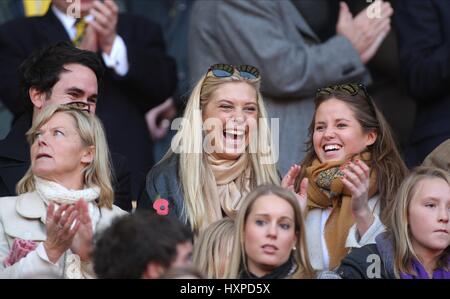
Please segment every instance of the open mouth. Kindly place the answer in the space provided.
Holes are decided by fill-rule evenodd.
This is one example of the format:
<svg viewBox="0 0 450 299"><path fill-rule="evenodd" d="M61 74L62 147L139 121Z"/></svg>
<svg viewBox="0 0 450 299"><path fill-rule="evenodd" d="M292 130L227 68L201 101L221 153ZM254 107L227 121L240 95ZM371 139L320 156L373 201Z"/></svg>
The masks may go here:
<svg viewBox="0 0 450 299"><path fill-rule="evenodd" d="M36 156L36 160L43 158L51 158L51 156L47 154L41 153L43 154L39 154Z"/></svg>
<svg viewBox="0 0 450 299"><path fill-rule="evenodd" d="M224 140L226 145L232 145L236 147L242 143L244 141L245 137L245 131L239 130L224 130L223 133Z"/></svg>
<svg viewBox="0 0 450 299"><path fill-rule="evenodd" d="M341 145L337 144L327 144L323 146L323 149L325 153L334 152L339 150L343 147Z"/></svg>

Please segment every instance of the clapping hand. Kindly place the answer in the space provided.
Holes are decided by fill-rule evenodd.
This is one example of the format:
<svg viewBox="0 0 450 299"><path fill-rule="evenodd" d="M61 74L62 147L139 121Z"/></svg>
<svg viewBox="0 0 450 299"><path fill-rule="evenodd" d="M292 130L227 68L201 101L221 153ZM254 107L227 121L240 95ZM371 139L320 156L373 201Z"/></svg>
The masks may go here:
<svg viewBox="0 0 450 299"><path fill-rule="evenodd" d="M300 184L300 188L299 193L295 192L295 181L301 170L301 166L294 164L283 178L281 184L282 187L290 190L295 194L300 206L301 210L303 213L306 211L307 201L307 197L308 179L304 177Z"/></svg>
<svg viewBox="0 0 450 299"><path fill-rule="evenodd" d="M340 168L344 175L341 179L343 183L349 190L352 196L351 200L352 200L351 206L353 215L355 216L357 226L360 236L364 234L373 222L373 216L370 210L368 202L369 200L369 194L368 196L370 181L370 168L365 163L360 160L353 161L349 161Z"/></svg>
<svg viewBox="0 0 450 299"><path fill-rule="evenodd" d="M47 209L46 225L47 238L44 245L48 258L52 263L56 263L64 253L64 252L70 248L75 235L79 228L80 224L78 220L79 215L77 209L72 205L61 205L55 212L55 205L51 202Z"/></svg>
<svg viewBox="0 0 450 299"><path fill-rule="evenodd" d="M96 30L98 41L98 45L103 52L110 55L112 50L113 44L116 37L117 33L116 29L118 21L118 14L119 10L117 4L112 0L106 0L102 2L95 0L93 8L91 9L90 13L95 19L88 23Z"/></svg>
<svg viewBox="0 0 450 299"><path fill-rule="evenodd" d="M153 140L158 140L164 138L167 134L170 127L170 120L176 116L176 108L174 102L172 98L168 98L165 102L153 108L147 112L145 116L148 128L150 132L151 136ZM163 120L158 123L158 119L162 119Z"/></svg>
<svg viewBox="0 0 450 299"><path fill-rule="evenodd" d="M97 52L98 48L98 41L97 34L95 30L92 25L88 24L86 28L85 33L81 42L78 46L78 48L89 51L96 52Z"/></svg>
<svg viewBox="0 0 450 299"><path fill-rule="evenodd" d="M381 0L377 0L362 11L355 17L353 17L346 3L341 1L339 16L336 28L337 33L346 37L358 52L361 60L365 65L375 54L384 39L390 30L391 17L393 13L393 9L389 3ZM377 14L372 12L376 10Z"/></svg>
<svg viewBox="0 0 450 299"><path fill-rule="evenodd" d="M79 227L73 239L73 241L70 247L71 251L79 256L81 261L85 261L86 262L90 260L90 256L92 251L93 230L91 217L89 215L87 202L81 199L75 203L75 208L78 212L79 216Z"/></svg>

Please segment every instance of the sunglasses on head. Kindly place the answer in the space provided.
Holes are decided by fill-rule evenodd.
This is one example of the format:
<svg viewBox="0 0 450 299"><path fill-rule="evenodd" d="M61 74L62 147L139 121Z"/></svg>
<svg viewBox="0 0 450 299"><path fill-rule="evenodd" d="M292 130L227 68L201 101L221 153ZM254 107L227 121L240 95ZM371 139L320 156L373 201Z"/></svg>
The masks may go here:
<svg viewBox="0 0 450 299"><path fill-rule="evenodd" d="M69 102L64 104L64 106L79 110L84 111L90 113L90 104L85 102L77 101L72 101L74 102Z"/></svg>
<svg viewBox="0 0 450 299"><path fill-rule="evenodd" d="M328 95L335 91L345 92L352 96L357 95L360 90L364 92L364 95L368 98L370 97L369 96L366 88L364 84L360 83L349 83L347 84L333 85L326 87L317 89L316 96L316 97L322 94Z"/></svg>
<svg viewBox="0 0 450 299"><path fill-rule="evenodd" d="M246 79L255 79L259 78L260 75L258 70L256 67L249 65L236 65L238 66L227 64L215 64L211 66L210 66L208 70L208 74L210 71L215 77L219 78L232 77L236 70L238 72L240 76Z"/></svg>
<svg viewBox="0 0 450 299"><path fill-rule="evenodd" d="M334 85L322 88L317 89L316 94L316 98L317 98L321 95L329 95L336 91L343 92L348 94L352 96L353 96L357 95L361 90L364 94L364 96L371 109L375 114L375 107L371 97L369 95L367 89L365 85L361 83L350 83L346 84Z"/></svg>

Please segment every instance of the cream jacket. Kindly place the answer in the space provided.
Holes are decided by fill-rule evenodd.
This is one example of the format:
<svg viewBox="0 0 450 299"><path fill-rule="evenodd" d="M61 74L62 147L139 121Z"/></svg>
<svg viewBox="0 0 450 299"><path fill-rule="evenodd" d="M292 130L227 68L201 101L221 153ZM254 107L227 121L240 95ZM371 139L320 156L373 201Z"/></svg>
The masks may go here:
<svg viewBox="0 0 450 299"><path fill-rule="evenodd" d="M36 192L32 192L13 197L6 197L0 198L0 278L59 278L64 277L66 264L65 256L72 253L68 250L55 265L49 261L42 242L46 240L46 231L45 227L46 213L46 207L44 201L40 198ZM13 265L9 267L4 267L4 261L8 256L15 238L27 240L31 240L39 242L37 249L33 251ZM96 224L94 234L106 228L111 222L113 218L128 213L113 205L113 209L100 208L98 219L91 219ZM92 265L81 263L81 278L95 278Z"/></svg>

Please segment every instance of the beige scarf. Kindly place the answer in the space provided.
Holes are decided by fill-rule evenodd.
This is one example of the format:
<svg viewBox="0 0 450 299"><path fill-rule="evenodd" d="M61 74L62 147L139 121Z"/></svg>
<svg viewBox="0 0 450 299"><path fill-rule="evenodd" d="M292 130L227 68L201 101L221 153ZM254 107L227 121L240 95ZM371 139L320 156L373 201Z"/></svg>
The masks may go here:
<svg viewBox="0 0 450 299"><path fill-rule="evenodd" d="M339 168L346 161L334 161L325 163L321 163L316 158L311 166L307 168L307 176L309 180L308 189L308 202L307 204L309 209L317 208L324 209L331 207L333 208L325 225L325 239L330 259L330 269L333 269L339 265L344 256L348 253L345 244L349 230L355 221L351 209L351 193L344 185L340 179L343 175ZM369 188L368 195L370 199L377 191L376 174L372 169L370 176ZM350 160L359 159L369 165L371 161L371 153L365 152L360 155L357 155Z"/></svg>
<svg viewBox="0 0 450 299"><path fill-rule="evenodd" d="M250 191L251 170L250 161L247 154L243 154L236 160L232 160L218 159L211 155L206 155L207 163L211 172L207 177L212 178L211 182L205 182L203 189L204 189L205 198L207 203L207 209L211 214L206 216L209 220L204 223L204 227L213 222L222 219L224 215L234 219L241 204L242 200Z"/></svg>

